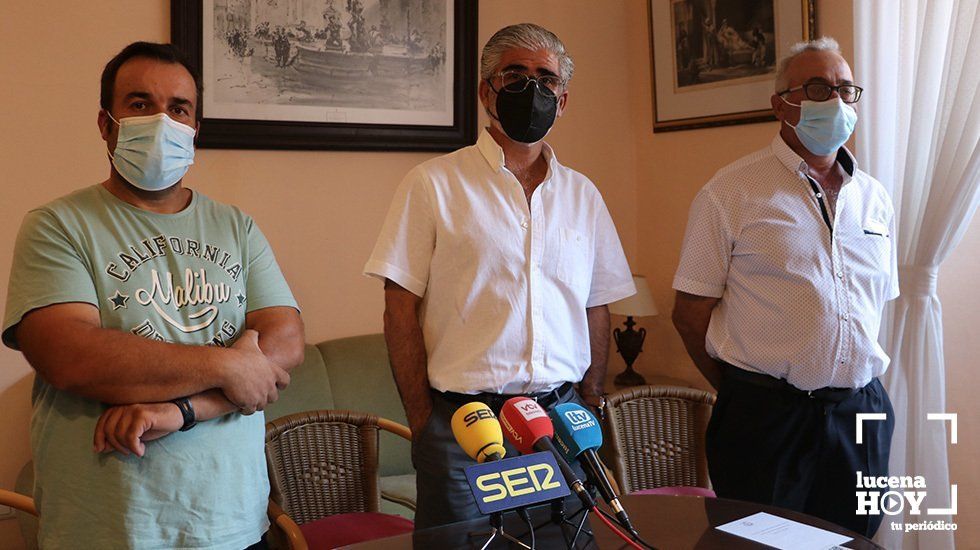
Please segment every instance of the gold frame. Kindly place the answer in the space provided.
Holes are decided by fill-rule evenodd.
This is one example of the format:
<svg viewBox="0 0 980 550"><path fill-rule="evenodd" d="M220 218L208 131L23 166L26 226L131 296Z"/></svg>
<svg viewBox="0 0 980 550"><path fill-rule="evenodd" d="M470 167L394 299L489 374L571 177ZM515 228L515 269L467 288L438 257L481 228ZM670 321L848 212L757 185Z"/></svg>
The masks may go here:
<svg viewBox="0 0 980 550"><path fill-rule="evenodd" d="M763 109L669 120L660 121L658 117L657 100L656 51L654 42L653 13L653 0L647 0L647 13L648 33L650 44L651 93L653 112L653 132L655 133L754 123L776 121L770 108ZM773 0L777 3L793 4L800 1L802 12L802 20L801 39L812 40L815 36L815 0Z"/></svg>

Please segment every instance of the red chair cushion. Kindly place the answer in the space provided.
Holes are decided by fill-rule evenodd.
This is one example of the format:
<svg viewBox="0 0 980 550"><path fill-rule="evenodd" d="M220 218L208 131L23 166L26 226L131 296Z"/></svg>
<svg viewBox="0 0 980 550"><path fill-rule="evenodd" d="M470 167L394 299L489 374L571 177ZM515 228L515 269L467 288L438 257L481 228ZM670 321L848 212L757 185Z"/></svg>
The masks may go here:
<svg viewBox="0 0 980 550"><path fill-rule="evenodd" d="M630 494L637 495L653 494L662 495L693 496L698 496L708 498L716 498L716 494L712 490L700 487L686 486L676 486L672 487L664 487L641 490Z"/></svg>
<svg viewBox="0 0 980 550"><path fill-rule="evenodd" d="M326 550L361 542L393 536L413 531L414 525L412 521L400 516L373 512L365 512L331 515L299 526L306 540L310 550Z"/></svg>

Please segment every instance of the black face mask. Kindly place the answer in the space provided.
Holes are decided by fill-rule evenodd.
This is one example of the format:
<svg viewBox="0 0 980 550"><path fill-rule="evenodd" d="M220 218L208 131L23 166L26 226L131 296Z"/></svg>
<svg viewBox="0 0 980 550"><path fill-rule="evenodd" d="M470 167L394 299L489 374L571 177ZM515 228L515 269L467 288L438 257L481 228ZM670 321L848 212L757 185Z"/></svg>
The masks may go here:
<svg viewBox="0 0 980 550"><path fill-rule="evenodd" d="M535 143L544 138L554 123L557 114L558 98L549 92L543 91L537 83L531 81L522 92L512 92L502 89L497 92L496 106L497 118L507 136L516 141L524 143Z"/></svg>

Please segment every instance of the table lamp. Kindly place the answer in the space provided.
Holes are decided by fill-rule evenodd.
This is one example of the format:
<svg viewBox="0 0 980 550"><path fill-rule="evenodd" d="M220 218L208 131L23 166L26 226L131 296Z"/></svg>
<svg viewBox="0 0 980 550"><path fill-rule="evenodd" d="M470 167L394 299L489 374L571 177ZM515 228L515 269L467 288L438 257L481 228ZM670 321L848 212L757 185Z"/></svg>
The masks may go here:
<svg viewBox="0 0 980 550"><path fill-rule="evenodd" d="M642 350L642 346L646 335L646 330L642 327L634 331L635 322L633 317L648 317L658 315L658 311L646 280L644 276L634 275L633 280L637 290L635 295L610 304L609 309L610 313L626 317L625 330L618 328L614 329L613 334L617 346L617 350L626 363L626 370L615 377L614 382L617 386L633 386L642 385L646 383L642 375L633 370L633 364Z"/></svg>

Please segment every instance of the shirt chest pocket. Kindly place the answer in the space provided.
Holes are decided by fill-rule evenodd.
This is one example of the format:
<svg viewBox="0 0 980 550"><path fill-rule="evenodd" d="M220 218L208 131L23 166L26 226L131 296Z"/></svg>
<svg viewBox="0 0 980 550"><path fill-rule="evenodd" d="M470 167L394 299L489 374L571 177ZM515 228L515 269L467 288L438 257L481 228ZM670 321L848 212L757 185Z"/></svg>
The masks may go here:
<svg viewBox="0 0 980 550"><path fill-rule="evenodd" d="M862 226L864 235L888 238L890 237L888 227L888 225L875 218L870 218L865 220Z"/></svg>
<svg viewBox="0 0 980 550"><path fill-rule="evenodd" d="M861 225L862 230L858 237L861 243L860 250L857 255L870 270L875 273L881 272L886 273L890 270L892 238L888 224L875 217L869 217L864 219Z"/></svg>
<svg viewBox="0 0 980 550"><path fill-rule="evenodd" d="M556 274L558 279L571 287L576 287L590 280L592 272L591 253L589 241L583 233L569 228L559 228L558 255L556 265Z"/></svg>

